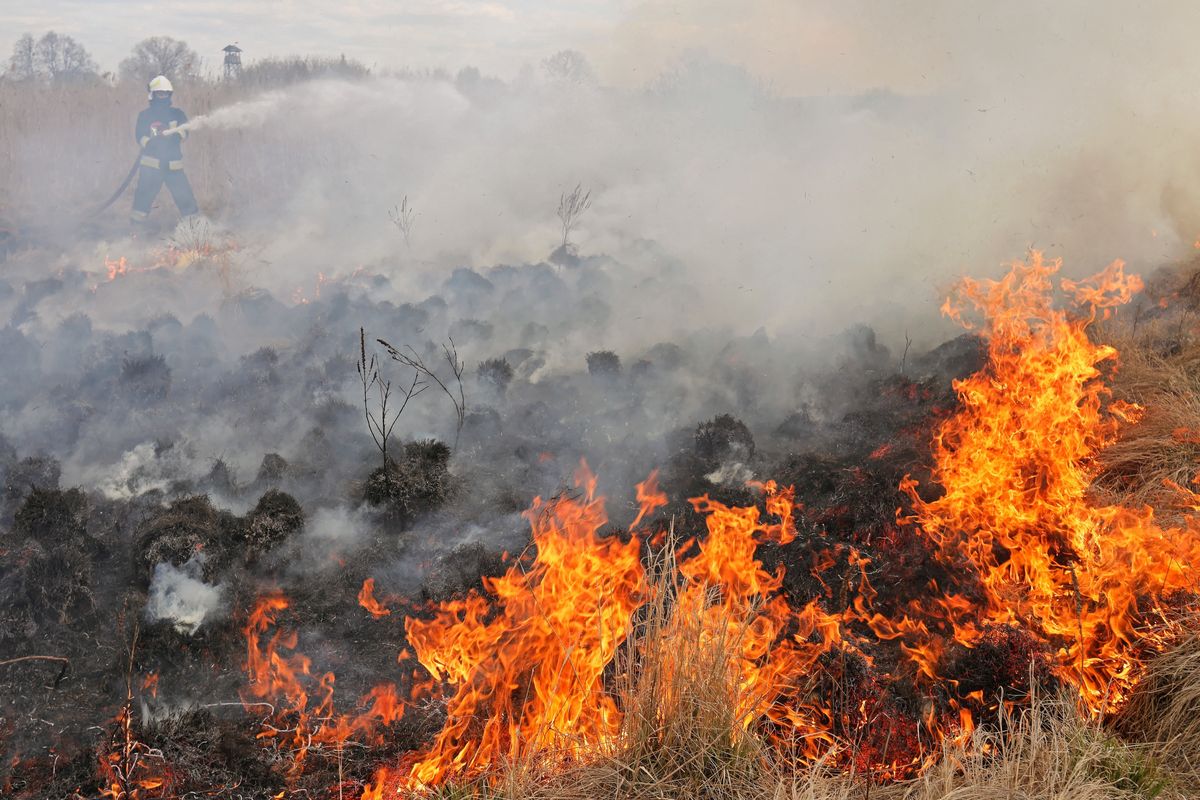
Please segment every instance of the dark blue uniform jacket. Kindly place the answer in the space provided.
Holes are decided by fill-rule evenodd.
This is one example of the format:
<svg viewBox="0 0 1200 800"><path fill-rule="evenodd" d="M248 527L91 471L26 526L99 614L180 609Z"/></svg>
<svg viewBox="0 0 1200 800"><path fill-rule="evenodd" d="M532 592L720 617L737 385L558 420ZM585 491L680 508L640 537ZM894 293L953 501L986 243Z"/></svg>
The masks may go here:
<svg viewBox="0 0 1200 800"><path fill-rule="evenodd" d="M168 136L152 136L152 128L156 123L161 131L165 131L187 122L187 116L183 111L166 103L152 103L138 114L135 130L135 136L140 146L144 147L142 165L164 169L182 169L182 155L181 144L187 133L175 134Z"/></svg>

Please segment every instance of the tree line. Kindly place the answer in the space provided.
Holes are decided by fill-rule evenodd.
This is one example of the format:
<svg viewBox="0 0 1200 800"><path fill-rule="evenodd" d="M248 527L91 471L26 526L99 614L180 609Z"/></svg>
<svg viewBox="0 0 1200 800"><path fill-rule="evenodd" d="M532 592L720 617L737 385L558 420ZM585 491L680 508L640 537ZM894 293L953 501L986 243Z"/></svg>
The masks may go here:
<svg viewBox="0 0 1200 800"><path fill-rule="evenodd" d="M202 59L186 42L166 36L149 37L137 43L128 57L121 61L116 74L102 74L86 48L71 36L50 31L37 38L27 32L16 41L6 66L0 66L0 81L64 84L75 83L93 83L114 78L122 82L145 83L158 75L165 75L175 83L202 79ZM242 82L248 84L279 85L321 77L352 79L366 77L372 71L363 64L342 55L340 59L314 57L266 58L246 67L242 74ZM576 84L595 84L596 76L585 56L576 50L561 50L543 61L541 66L547 78L556 82ZM497 81L482 76L477 68L465 67L453 79L464 91L479 90ZM453 77L436 70L432 77Z"/></svg>
<svg viewBox="0 0 1200 800"><path fill-rule="evenodd" d="M55 83L84 83L98 81L101 77L97 64L85 47L71 36L50 31L37 38L28 32L17 40L2 77L7 81L39 81ZM117 77L122 81L145 82L158 75L165 75L173 81L199 78L201 60L197 53L183 41L164 36L154 36L138 42L118 67Z"/></svg>

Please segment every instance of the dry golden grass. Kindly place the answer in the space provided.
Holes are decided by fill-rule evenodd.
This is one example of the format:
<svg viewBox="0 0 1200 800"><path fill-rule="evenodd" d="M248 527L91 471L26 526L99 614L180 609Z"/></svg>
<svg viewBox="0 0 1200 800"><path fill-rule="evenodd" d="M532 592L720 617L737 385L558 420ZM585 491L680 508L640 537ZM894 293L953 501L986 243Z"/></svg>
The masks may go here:
<svg viewBox="0 0 1200 800"><path fill-rule="evenodd" d="M1150 743L1156 756L1160 757L1196 795L1200 797L1200 634L1193 634L1154 659L1116 722L1118 728L1130 738Z"/></svg>
<svg viewBox="0 0 1200 800"><path fill-rule="evenodd" d="M921 777L906 785L891 787L889 796L912 800L989 800L993 798L1026 798L1042 800L1107 800L1111 798L1153 798L1184 797L1147 747L1127 744L1094 722L1084 719L1070 699L1053 701L1036 697L1030 706L1016 713L1003 715L998 726L990 730L980 729L966 745L946 747L941 761Z"/></svg>
<svg viewBox="0 0 1200 800"><path fill-rule="evenodd" d="M1187 487L1200 471L1200 345L1176 317L1148 325L1134 326L1128 323L1106 326L1101 337L1119 351L1119 366L1111 381L1115 398L1139 404L1144 410L1140 423L1124 426L1117 441L1102 453L1096 487L1110 496L1108 500L1132 507L1151 506L1166 516L1183 509L1183 495L1177 487Z"/></svg>

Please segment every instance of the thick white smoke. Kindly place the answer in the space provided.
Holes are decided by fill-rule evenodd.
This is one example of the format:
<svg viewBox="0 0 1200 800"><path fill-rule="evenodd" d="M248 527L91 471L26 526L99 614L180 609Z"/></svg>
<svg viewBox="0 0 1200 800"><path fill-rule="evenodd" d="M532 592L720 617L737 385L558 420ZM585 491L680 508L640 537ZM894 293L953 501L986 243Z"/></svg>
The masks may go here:
<svg viewBox="0 0 1200 800"><path fill-rule="evenodd" d="M189 635L196 633L205 621L213 619L223 609L223 586L207 584L202 578L203 556L198 554L181 567L177 567L170 563L161 563L155 566L152 578L145 612L148 620L153 621L167 620L180 632Z"/></svg>

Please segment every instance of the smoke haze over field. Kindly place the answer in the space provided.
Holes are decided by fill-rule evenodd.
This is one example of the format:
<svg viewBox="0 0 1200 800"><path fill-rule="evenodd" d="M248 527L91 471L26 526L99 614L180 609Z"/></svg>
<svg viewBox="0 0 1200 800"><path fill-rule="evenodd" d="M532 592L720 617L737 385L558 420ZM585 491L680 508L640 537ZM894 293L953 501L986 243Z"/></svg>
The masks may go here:
<svg viewBox="0 0 1200 800"><path fill-rule="evenodd" d="M398 305L444 294L454 269L542 263L559 241L556 202L577 184L592 190L593 203L571 236L582 256L605 256L592 275L572 284L580 320L563 320L559 286L501 278L509 297L481 299L465 288L433 329L447 333L471 318L492 327L491 352L470 351L476 360L535 343L546 371L579 367L581 354L604 347L627 354L708 331L712 342L762 332L789 347L815 346L857 321L875 326L881 344L898 353L908 335L928 347L954 330L935 316L942 292L958 274L990 274L1031 245L1065 257L1069 274L1083 274L1121 257L1141 272L1188 253L1200 227L1198 119L1189 99L1191 6L1086 6L920 4L655 2L608 6L610 36L587 38L584 24L574 27L599 79L571 81L527 73L506 82L466 69L455 78L379 75L361 80L318 80L254 93L233 85L181 86L176 101L193 116L185 160L204 209L239 247L221 272L190 276L193 290L153 281L73 302L12 300L23 332L50 331L84 309L97 328L128 334L148 324L147 304L187 324L210 313L222 297L262 287L284 302L315 298L323 285L361 274L382 276L373 301ZM0 134L12 176L4 203L37 229L57 230L63 253L17 273L25 280L56 270L103 271L105 259L127 255L142 270L152 256L113 222L80 239L72 209L85 210L106 192L132 151L132 113L143 102L140 86L73 89L51 103L16 84L1 85ZM263 346L293 341L298 332L267 317L249 326L227 355L240 358ZM365 3L341 20L330 35L347 46L378 10ZM405 197L415 211L410 248L388 217ZM11 436L41 429L30 409L11 416ZM238 438L214 420L202 429L209 448ZM51 4L21 17L22 24L48 24ZM144 461L130 441L107 456ZM155 216L165 222L174 212L164 194ZM443 11L490 15L471 2ZM91 474L82 454L71 475ZM364 320L345 319L345 338ZM298 20L318 7L297 3ZM88 290L83 278L64 294ZM392 335L385 318L376 333Z"/></svg>
<svg viewBox="0 0 1200 800"><path fill-rule="evenodd" d="M132 115L145 98L139 86L61 88L51 101L21 85L0 83L0 139L10 173L4 204L59 247L57 254L31 253L10 265L12 322L48 382L72 380L88 349L70 342L81 331L94 338L103 369L83 381L113 381L127 358L168 357L172 397L224 379L227 392L242 392L240 370L278 369L254 355L263 346L282 351L294 375L323 362L321 381L284 379L282 416L263 397L241 410L274 417L253 447L225 415L156 414L63 428L19 385L3 429L23 453L39 447L63 459L67 478L118 497L163 490L216 457L251 475L265 452L303 449L315 402L356 402L347 383L356 327L407 343L457 336L470 366L513 350L534 352L518 376L552 394L590 351L610 349L634 361L663 341L682 345L691 357L683 401L643 422L656 434L747 403L703 364L704 357L759 331L757 367L777 371L758 388L755 414L773 421L812 400L813 384L791 368L859 322L875 327L880 348L929 347L956 331L935 314L945 287L960 274L988 275L1032 245L1066 258L1068 274L1084 275L1119 257L1139 272L1189 253L1200 226L1198 128L1183 74L1164 65L1191 62L1192 49L1163 6L1138 17L1126 8L1086 16L1073 7L966 10L955 4L878 9L859 4L748 4L736 25L727 3L655 3L625 9L611 36L589 50L599 79L565 80L537 73L505 82L466 69L455 77L379 75L360 80L316 80L256 92L230 84L181 86L176 100L193 118L184 156L204 210L218 226L198 238L236 242L218 268L147 275L175 212L164 194L154 215L165 229L150 241L129 238L120 223L128 198L81 236L78 215L105 194L132 154ZM579 267L544 264L561 235L554 207L577 184L592 190L593 204L570 237L587 261ZM413 412L407 435L449 435L437 405ZM388 218L405 197L414 210L411 247ZM102 281L106 259L129 258L137 280ZM331 302L288 313L283 306L321 297ZM164 453L149 444L163 436L180 444ZM271 303L245 299L258 288L271 292ZM62 278L57 288L37 282L50 274Z"/></svg>
<svg viewBox="0 0 1200 800"><path fill-rule="evenodd" d="M0 693L28 703L0 719L36 720L20 745L46 755L72 724L90 761L112 714L113 661L92 657L119 618L144 624L143 667L162 676L164 709L202 701L240 723L223 752L259 752L239 704L247 644L239 629L263 593L282 591L315 675L337 667L339 698L353 698L394 670L405 619L529 560L532 498L578 497L574 473L586 459L610 500L601 538L625 537L639 512L632 488L655 471L669 503L659 520L686 539L704 534L693 496L741 506L761 502L750 481L794 483L804 518L803 545L837 540L837 570L897 565L890 593L946 586L901 534L902 478L936 492L929 443L958 400L954 382L986 367L984 344L937 314L956 277L993 278L1030 247L1064 258L1066 276L1091 275L1118 258L1139 274L1193 257L1200 232L1200 100L1190 83L1200 72L1200 8L1191 4L872 2L765 0L419 0L408 2L157 3L0 2L0 31L70 33L111 66L142 36L175 35L207 55L236 40L247 50L241 79L179 79L173 101L189 115L183 160L202 213L182 221L164 192L144 226L129 226L130 196L97 210L140 156L133 129L147 92L138 82L0 78L0 652L70 654L74 695L24 691L36 673L0 673ZM763 574L795 575L794 597L813 604L835 584L773 548ZM1129 310L1139 322L1186 311L1160 309L1154 285ZM557 212L577 187L591 203L566 232ZM390 439L378 436L382 386L393 415L412 391ZM298 51L327 59L275 62L255 75L255 61ZM243 786L241 774L194 786ZM0 770L16 768L0 734Z"/></svg>
<svg viewBox="0 0 1200 800"><path fill-rule="evenodd" d="M600 85L537 85L525 77L508 86L465 74L456 82L380 78L353 84L316 84L277 92L221 112L186 145L191 154L203 152L224 209L249 213L268 261L305 280L387 257L397 246L386 212L406 194L417 209L415 254L436 265L541 259L554 237L557 194L581 182L594 190L595 204L576 237L586 252L605 252L649 238L683 261L695 289L713 302L685 309L684 317L754 329L820 331L848 317L888 325L891 341L933 309L948 279L964 272L990 272L1031 245L1068 257L1068 270L1087 271L1120 256L1139 269L1185 252L1200 230L1193 142L1200 133L1189 77L1200 69L1187 34L1200 20L1191 4L1013 5L720 2L654 2L606 6L611 36L586 35L598 18L549 7L470 3L427 9L513 27L544 10L562 27L564 44L579 44L596 64ZM48 152L75 149L99 120L93 114L79 127L41 126L16 139L20 184L35 192ZM342 50L357 55L352 45L382 10L362 3L330 30ZM115 176L129 145L100 161ZM298 3L297 19L318 19L317 4ZM282 53L308 45L302 38L273 45ZM526 60L535 63L553 50L531 46ZM196 115L196 102L183 90L178 103ZM661 314L681 310L655 297ZM215 131L232 123L238 132L222 138ZM52 24L28 11L25 24ZM451 69L474 60L466 49ZM62 196L41 200L60 209Z"/></svg>

